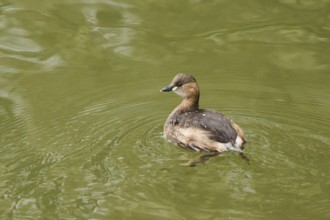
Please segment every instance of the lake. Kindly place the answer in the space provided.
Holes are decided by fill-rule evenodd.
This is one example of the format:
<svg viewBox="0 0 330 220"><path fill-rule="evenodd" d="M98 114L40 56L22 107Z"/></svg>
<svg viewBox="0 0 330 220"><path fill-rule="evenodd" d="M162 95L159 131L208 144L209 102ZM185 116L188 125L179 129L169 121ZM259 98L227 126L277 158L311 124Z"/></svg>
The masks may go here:
<svg viewBox="0 0 330 220"><path fill-rule="evenodd" d="M222 219L269 219L330 219L330 43L330 1L288 0L205 1L195 0L187 1L77 0L67 1L3 0L0 4L0 185L0 219L174 219L178 220L193 219L211 220ZM176 73L191 73L197 78L201 92L200 107L215 109L222 112L242 127L248 140L244 153L249 160L243 160L235 151L221 154L193 167L186 165L202 154L179 148L163 139L163 125L168 115L180 101L180 97L170 93L160 93L160 89L168 85Z"/></svg>

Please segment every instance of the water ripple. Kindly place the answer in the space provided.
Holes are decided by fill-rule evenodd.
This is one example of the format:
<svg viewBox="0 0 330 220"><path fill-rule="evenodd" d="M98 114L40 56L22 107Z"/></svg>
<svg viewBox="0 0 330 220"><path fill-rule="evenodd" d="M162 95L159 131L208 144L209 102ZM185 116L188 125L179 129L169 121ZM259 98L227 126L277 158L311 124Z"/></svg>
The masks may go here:
<svg viewBox="0 0 330 220"><path fill-rule="evenodd" d="M248 26L243 29L236 30L234 29L226 29L217 31L213 31L200 34L195 36L200 37L214 41L217 44L224 45L224 42L238 42L242 41L244 42L248 41L252 42L261 43L273 44L288 45L293 46L291 45L299 44L303 45L310 44L329 43L329 40L330 39L319 33L310 31L305 28L300 26L279 25L268 24L263 26L259 25L252 26Z"/></svg>

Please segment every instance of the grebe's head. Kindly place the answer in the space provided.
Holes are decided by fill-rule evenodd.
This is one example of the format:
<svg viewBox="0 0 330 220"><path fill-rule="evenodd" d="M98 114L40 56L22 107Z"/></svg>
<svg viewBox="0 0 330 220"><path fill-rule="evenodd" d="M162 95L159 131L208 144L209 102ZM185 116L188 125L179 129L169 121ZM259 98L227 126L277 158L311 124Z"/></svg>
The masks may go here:
<svg viewBox="0 0 330 220"><path fill-rule="evenodd" d="M190 98L194 97L199 98L199 88L195 78L192 75L188 74L180 73L176 75L172 81L169 86L166 87L161 90L163 92L168 92L172 91L174 92L183 98Z"/></svg>

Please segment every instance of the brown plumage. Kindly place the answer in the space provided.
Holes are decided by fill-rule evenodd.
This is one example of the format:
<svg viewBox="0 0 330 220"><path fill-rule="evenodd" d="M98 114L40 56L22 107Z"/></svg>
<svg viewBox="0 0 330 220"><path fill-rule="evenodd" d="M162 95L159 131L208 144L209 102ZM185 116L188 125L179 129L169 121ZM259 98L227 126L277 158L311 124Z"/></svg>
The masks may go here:
<svg viewBox="0 0 330 220"><path fill-rule="evenodd" d="M182 147L197 151L212 152L220 153L225 151L232 150L242 152L243 146L245 142L244 134L241 128L222 114L213 110L205 109L199 109L198 103L200 94L198 85L193 75L180 73L175 76L170 85L160 90L163 92L167 92L172 91L181 96L183 99L180 105L173 110L167 119L164 126L164 137L168 140Z"/></svg>

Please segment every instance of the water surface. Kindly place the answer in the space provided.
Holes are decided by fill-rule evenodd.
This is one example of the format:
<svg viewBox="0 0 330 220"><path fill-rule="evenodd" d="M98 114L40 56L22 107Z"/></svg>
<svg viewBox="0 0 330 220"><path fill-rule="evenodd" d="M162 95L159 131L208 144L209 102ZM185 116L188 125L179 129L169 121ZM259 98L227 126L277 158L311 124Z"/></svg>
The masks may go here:
<svg viewBox="0 0 330 220"><path fill-rule="evenodd" d="M330 189L329 155L330 123L329 55L330 51L330 1L301 1L281 0L265 2L261 0L241 1L119 1L35 1L31 0L21 1L9 0L0 2L0 195L2 219L241 219L329 219ZM181 100L173 94L163 94L158 91L168 84L177 72L193 73L201 88L201 107L217 109L237 122L245 131L248 141L245 151L249 164L234 152L210 158L206 163L193 167L186 166L187 162L196 159L200 154L176 147L162 138L162 128L167 115Z"/></svg>

